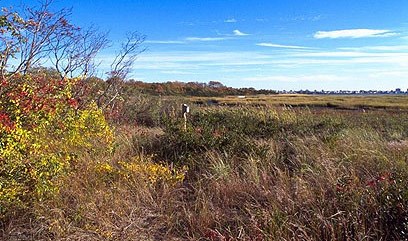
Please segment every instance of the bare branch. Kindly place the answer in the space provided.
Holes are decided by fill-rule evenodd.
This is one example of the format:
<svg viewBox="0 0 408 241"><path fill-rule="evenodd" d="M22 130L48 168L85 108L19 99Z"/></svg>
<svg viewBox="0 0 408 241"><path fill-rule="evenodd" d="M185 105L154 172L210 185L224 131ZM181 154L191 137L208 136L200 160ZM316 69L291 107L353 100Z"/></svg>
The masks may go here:
<svg viewBox="0 0 408 241"><path fill-rule="evenodd" d="M93 60L98 52L107 45L108 42L106 33L101 33L93 27L91 27L85 30L79 30L74 34L66 36L62 36L50 44L53 53L50 57L50 60L62 77L60 78L71 77L75 75L85 78L88 76L89 72L92 72L93 65Z"/></svg>
<svg viewBox="0 0 408 241"><path fill-rule="evenodd" d="M109 107L112 108L115 106L115 101L121 98L122 90L123 86L123 82L131 71L132 67L138 56L138 55L147 50L141 46L145 39L145 36L140 34L137 31L132 33L128 33L126 40L121 46L121 48L111 65L111 69L108 73L108 77L105 88L97 98L97 105L105 109Z"/></svg>
<svg viewBox="0 0 408 241"><path fill-rule="evenodd" d="M121 49L115 58L111 65L111 70L108 77L112 78L116 77L121 79L125 79L130 72L133 65L136 60L138 55L145 51L146 49L141 47L141 45L145 39L145 35L140 35L138 32L128 33L126 41L122 44Z"/></svg>
<svg viewBox="0 0 408 241"><path fill-rule="evenodd" d="M83 30L73 25L67 20L71 13L71 9L65 9L55 12L48 11L53 0L44 0L40 6L36 8L28 7L23 9L22 16L7 11L3 11L4 14L0 16L0 45L1 49L0 56L0 72L2 76L7 72L12 75L16 73L27 73L31 68L40 66L48 60L52 63L59 73L61 78L70 77L77 75L84 77L89 73L94 65L93 60L98 52L107 45L107 33L101 33L93 27ZM16 66L11 66L8 65L10 57L16 59Z"/></svg>

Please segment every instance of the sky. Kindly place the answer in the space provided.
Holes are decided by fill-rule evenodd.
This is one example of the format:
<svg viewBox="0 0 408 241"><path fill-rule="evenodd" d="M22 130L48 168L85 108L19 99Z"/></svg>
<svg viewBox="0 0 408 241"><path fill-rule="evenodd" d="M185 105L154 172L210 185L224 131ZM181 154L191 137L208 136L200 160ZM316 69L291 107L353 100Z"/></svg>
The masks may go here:
<svg viewBox="0 0 408 241"><path fill-rule="evenodd" d="M100 52L97 58L101 61L100 73L106 72L121 42L125 39L126 33L136 31L146 36L146 40L142 45L148 49L139 56L132 71L130 78L147 82L165 82L169 81L198 82L219 81L228 86L237 87L253 87L259 89L291 90L389 90L397 88L408 89L408 0L132 0L99 1L95 0L55 0L52 7L56 9L72 7L71 21L75 24L84 27L95 24L102 31L109 31L111 47ZM35 5L38 1L10 0L0 0L0 4L5 7L22 4Z"/></svg>

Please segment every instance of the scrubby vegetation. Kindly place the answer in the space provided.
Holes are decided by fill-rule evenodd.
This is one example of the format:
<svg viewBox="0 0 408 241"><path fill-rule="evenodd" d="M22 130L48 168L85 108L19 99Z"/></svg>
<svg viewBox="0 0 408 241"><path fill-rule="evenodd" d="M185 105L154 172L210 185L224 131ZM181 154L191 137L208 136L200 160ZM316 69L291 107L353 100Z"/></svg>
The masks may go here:
<svg viewBox="0 0 408 241"><path fill-rule="evenodd" d="M342 112L329 110L258 108L213 108L200 110L192 114L189 129L186 133L171 125L162 137L160 153L169 159L189 166L185 187L179 190L168 214L172 217L169 225L180 234L193 239L222 240L374 240L403 240L407 238L408 205L407 172L408 144L406 140L408 136L407 113L377 111L366 113L351 111Z"/></svg>
<svg viewBox="0 0 408 241"><path fill-rule="evenodd" d="M56 138L56 134L72 133L72 137L79 135L78 127L65 124L65 129L52 122L44 135L54 138L47 149L41 148L35 156L19 149L27 156L6 159L3 169L10 172L30 168L31 172L18 175L2 175L3 187L20 189L3 196L3 238L27 239L132 240L136 239L169 240L173 238L192 240L358 240L405 240L408 232L408 112L389 110L366 111L275 107L194 107L188 121L187 131L183 131L183 121L178 112L179 102L167 100L158 105L159 110L145 110L144 117L160 115L160 121L150 123L149 127L123 122L114 126L115 139L106 139L111 130L96 109L99 121L83 122L92 124L80 134L82 141L68 146L70 138ZM62 102L76 113L73 118L79 118L87 111L76 108L72 101L64 97ZM159 103L157 99L146 96L133 101L145 103ZM31 139L33 143L44 142L43 135ZM3 132L12 130L3 123ZM18 183L22 176L26 182ZM23 188L32 192L19 192ZM43 195L45 188L50 195ZM86 135L93 138L84 139Z"/></svg>
<svg viewBox="0 0 408 241"><path fill-rule="evenodd" d="M188 84L179 90L180 84L152 85L170 88L153 94L140 89L141 83L123 82L133 60L122 55L125 64L117 61L105 82L93 77L86 78L86 70L76 79L56 69L39 68L31 65L37 54L24 60L16 70L7 69L7 59L20 51L17 45L7 45L11 39L22 46L28 41L37 41L29 34L40 26L35 17L26 21L15 13L8 12L0 18L1 41L3 45L0 84L0 239L5 240L301 240L406 240L408 236L408 115L401 97L376 97L376 103L369 103L370 99L359 99L358 105L346 97L326 97L322 101L347 108L335 108L329 104L317 106L306 101L299 101L299 96L285 96L288 105L296 101L298 108L259 100L266 96L256 97L253 104L245 99L230 105L222 105L223 98L209 104L197 103L198 99L180 97L180 95L195 95L187 91ZM46 19L58 29L76 30L63 19L41 10L31 12ZM194 91L223 95L233 90L215 82ZM180 110L180 104L187 101L193 106L185 129ZM138 43L129 38L124 50L137 49ZM71 69L70 73L76 73L77 69Z"/></svg>
<svg viewBox="0 0 408 241"><path fill-rule="evenodd" d="M76 156L84 152L92 153L101 151L105 148L109 149L113 138L111 131L107 124L101 111L92 105L79 110L77 100L71 96L71 88L76 80L64 80L56 81L43 75L25 75L2 80L2 90L0 96L1 109L0 128L0 140L1 146L0 160L2 161L0 181L1 191L0 200L1 214L7 217L10 212L16 212L19 208L30 207L34 201L40 201L58 191L58 184L65 174L69 173ZM95 147L100 145L101 149Z"/></svg>

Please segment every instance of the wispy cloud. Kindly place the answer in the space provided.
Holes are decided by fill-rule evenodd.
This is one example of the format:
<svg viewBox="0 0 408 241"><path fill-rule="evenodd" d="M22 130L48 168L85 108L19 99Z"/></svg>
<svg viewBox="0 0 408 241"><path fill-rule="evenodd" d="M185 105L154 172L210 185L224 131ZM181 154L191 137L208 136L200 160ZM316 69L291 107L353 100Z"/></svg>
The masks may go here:
<svg viewBox="0 0 408 241"><path fill-rule="evenodd" d="M309 47L300 46L290 45L284 45L272 43L258 43L255 45L259 46L268 47L279 48L296 49L309 49Z"/></svg>
<svg viewBox="0 0 408 241"><path fill-rule="evenodd" d="M262 51L176 51L169 49L158 52L150 51L140 55L134 69L134 74L139 77L134 79L144 79L148 81L166 81L170 78L174 80L207 82L212 79L218 79L227 85L232 78L242 85L265 88L292 89L363 89L367 88L384 89L387 83L391 84L392 88L407 88L408 78L408 52L402 52L373 50L347 51L316 49L311 48L306 51L281 48L273 53ZM109 64L115 57L110 54L105 56L99 56L99 60L103 60L103 68L109 69ZM389 46L368 46L366 47L388 47Z"/></svg>
<svg viewBox="0 0 408 241"><path fill-rule="evenodd" d="M220 37L187 37L182 40L149 40L145 41L145 43L150 44L186 44L189 42L202 42L221 41L227 40L233 38L233 36L244 36L249 35L238 30L234 30L232 34L225 35Z"/></svg>
<svg viewBox="0 0 408 241"><path fill-rule="evenodd" d="M187 43L185 41L173 40L149 40L145 41L145 43L156 44L183 44Z"/></svg>
<svg viewBox="0 0 408 241"><path fill-rule="evenodd" d="M280 18L281 21L288 22L302 22L307 21L314 22L319 21L325 18L323 17L325 16L318 14L320 15L295 15L283 17Z"/></svg>
<svg viewBox="0 0 408 241"><path fill-rule="evenodd" d="M194 26L197 24L193 22L182 21L184 22L180 22L177 24L188 26Z"/></svg>
<svg viewBox="0 0 408 241"><path fill-rule="evenodd" d="M236 29L237 30L233 30L233 34L236 36L245 36L249 35L249 34L242 32L241 31Z"/></svg>
<svg viewBox="0 0 408 241"><path fill-rule="evenodd" d="M317 15L312 17L311 16L311 21L319 21L323 19L323 16L321 15Z"/></svg>
<svg viewBox="0 0 408 241"><path fill-rule="evenodd" d="M193 73L188 71L172 70L164 70L160 72L164 74L179 75L184 75L195 74Z"/></svg>
<svg viewBox="0 0 408 241"><path fill-rule="evenodd" d="M224 37L188 37L184 39L187 41L193 41L204 42L217 41L221 41L229 39L230 38Z"/></svg>
<svg viewBox="0 0 408 241"><path fill-rule="evenodd" d="M238 21L234 18L232 18L224 20L225 23L235 23Z"/></svg>
<svg viewBox="0 0 408 241"><path fill-rule="evenodd" d="M315 69L322 70L321 66L324 65L326 71L330 68L339 68L343 70L348 69L353 72L356 71L355 66L360 66L359 73L368 66L373 66L377 70L389 71L393 68L397 70L408 69L408 52L372 52L350 51L320 51L313 49L307 52L303 51L295 51L282 49L282 51L277 51L273 54L269 54L264 52L248 51L217 52L199 51L178 51L148 52L139 56L135 69L170 71L178 71L198 73L202 70L208 70L217 67L217 72L220 68L239 68L243 70L248 70L248 68L259 68L260 70L271 69L275 69L279 66L278 70L287 69ZM108 68L114 57L112 54L107 56L99 56L97 61L103 61L102 66Z"/></svg>
<svg viewBox="0 0 408 241"><path fill-rule="evenodd" d="M314 38L318 39L327 38L335 39L336 38L357 38L378 37L389 37L397 35L398 34L390 30L367 29L344 29L346 30L325 31L319 31L314 34Z"/></svg>
<svg viewBox="0 0 408 241"><path fill-rule="evenodd" d="M383 58L385 59L391 57L402 57L406 58L408 57L408 53L406 52L375 52L353 51L324 51L322 52L319 51L315 52L306 52L290 54L293 56L300 57L326 58L350 58L350 60L357 58L379 58L379 59Z"/></svg>
<svg viewBox="0 0 408 241"><path fill-rule="evenodd" d="M392 45L394 46L388 45L390 46L371 46L353 47L347 47L339 48L340 50L344 50L361 51L368 51L372 50L377 51L408 51L408 45Z"/></svg>
<svg viewBox="0 0 408 241"><path fill-rule="evenodd" d="M256 18L255 21L258 22L268 22L268 19L264 18Z"/></svg>
<svg viewBox="0 0 408 241"><path fill-rule="evenodd" d="M265 82L274 82L278 81L285 82L313 82L320 81L318 82L336 81L340 81L346 79L343 77L335 75L323 74L313 74L311 75L301 75L293 76L283 75L261 76L250 77L244 78L245 81L258 82L260 81Z"/></svg>

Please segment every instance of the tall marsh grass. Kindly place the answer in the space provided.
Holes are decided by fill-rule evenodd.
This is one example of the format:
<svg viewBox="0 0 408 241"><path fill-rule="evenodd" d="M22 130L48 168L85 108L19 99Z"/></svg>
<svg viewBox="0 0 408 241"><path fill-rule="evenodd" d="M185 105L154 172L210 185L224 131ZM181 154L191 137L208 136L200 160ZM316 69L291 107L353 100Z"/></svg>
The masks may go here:
<svg viewBox="0 0 408 241"><path fill-rule="evenodd" d="M2 222L1 238L5 240L406 240L408 236L408 113L388 110L362 111L297 108L235 107L214 107L194 108L188 119L187 131L184 131L182 118L177 118L177 105L172 107L169 103L164 111L155 110L152 116L161 116L146 127L123 123L115 127L116 138L111 154L84 153L78 156L75 168L66 179L56 197L38 203L27 213Z"/></svg>
<svg viewBox="0 0 408 241"><path fill-rule="evenodd" d="M209 108L192 113L187 132L184 132L173 123L167 127L161 141L160 156L175 163L181 163L190 167L184 187L178 190L176 206L171 206L167 214L172 217L168 225L179 235L192 240L401 240L408 238L408 179L407 113L327 111L255 108Z"/></svg>

